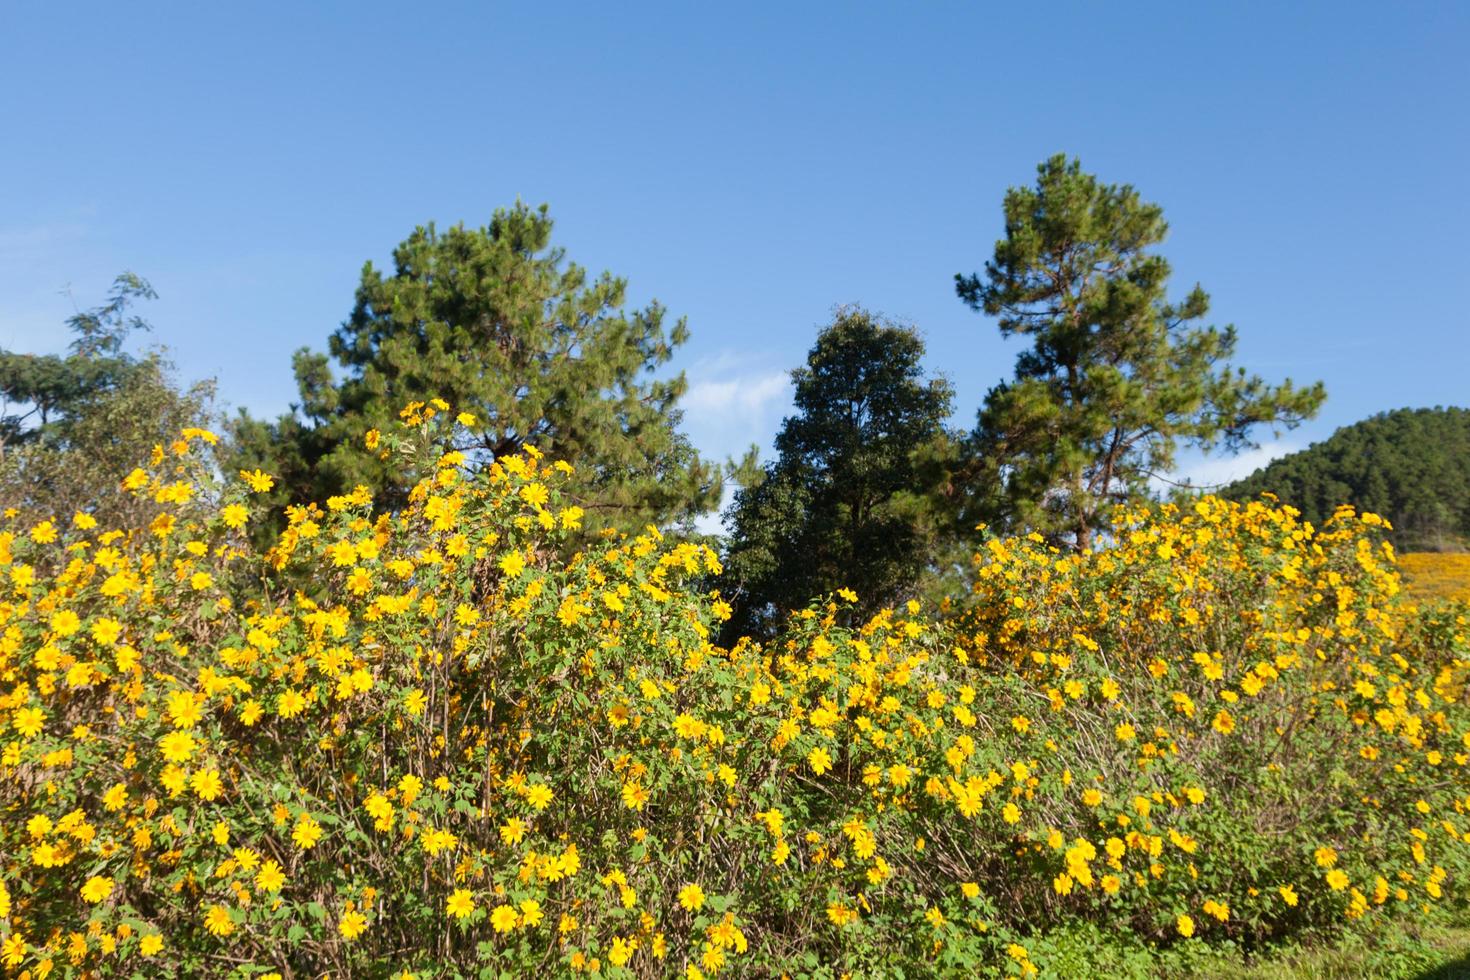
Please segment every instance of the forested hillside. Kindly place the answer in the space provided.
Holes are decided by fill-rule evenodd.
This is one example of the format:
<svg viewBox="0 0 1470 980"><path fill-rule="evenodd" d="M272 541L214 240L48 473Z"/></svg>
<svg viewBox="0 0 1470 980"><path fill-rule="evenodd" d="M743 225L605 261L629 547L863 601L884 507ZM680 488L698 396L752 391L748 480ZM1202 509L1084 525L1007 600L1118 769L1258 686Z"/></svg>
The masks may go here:
<svg viewBox="0 0 1470 980"><path fill-rule="evenodd" d="M1277 460L1224 490L1224 497L1247 501L1267 490L1301 511L1306 519L1320 523L1344 502L1388 518L1394 526L1394 541L1402 550L1459 550L1470 540L1470 408L1403 409L1380 414L1336 431L1330 438L1305 450Z"/></svg>

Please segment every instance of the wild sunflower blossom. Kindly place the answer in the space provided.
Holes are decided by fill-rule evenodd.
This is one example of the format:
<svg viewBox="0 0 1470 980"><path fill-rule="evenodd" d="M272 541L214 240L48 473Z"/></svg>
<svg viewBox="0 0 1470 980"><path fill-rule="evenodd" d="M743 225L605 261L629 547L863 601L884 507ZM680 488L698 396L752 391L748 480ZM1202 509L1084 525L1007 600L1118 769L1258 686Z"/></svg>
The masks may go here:
<svg viewBox="0 0 1470 980"><path fill-rule="evenodd" d="M0 852L12 856L0 894L5 969L152 975L164 960L184 975L208 975L224 957L270 975L288 948L307 970L370 974L387 956L469 973L489 950L511 971L606 969L724 976L781 972L781 954L810 952L825 969L858 973L875 963L922 975L942 955L975 971L1044 972L1051 954L1016 908L1048 907L1062 923L1133 923L1154 943L1259 942L1297 928L1347 929L1449 900L1470 874L1463 775L1470 758L1466 622L1404 605L1378 526L1349 511L1315 527L1278 505L1208 503L1125 514L1116 541L1090 555L1062 554L1031 538L986 538L973 566L972 592L940 614L905 605L856 623L843 593L798 610L772 639L719 644L735 598L704 593L719 556L664 529L585 536L561 466L533 451L477 462L422 441L456 413L424 401L411 424L379 436L385 466L416 459L425 471L394 513L375 512L370 491L287 507L278 540L257 552L242 491L271 493L276 481L258 470L226 488L170 446L129 481L146 513L138 529L109 529L81 520L0 524L0 734L0 789L13 816L0 823ZM1309 795L1320 818L1248 809L1285 787ZM1339 773L1324 783L1312 761L1329 751Z"/></svg>

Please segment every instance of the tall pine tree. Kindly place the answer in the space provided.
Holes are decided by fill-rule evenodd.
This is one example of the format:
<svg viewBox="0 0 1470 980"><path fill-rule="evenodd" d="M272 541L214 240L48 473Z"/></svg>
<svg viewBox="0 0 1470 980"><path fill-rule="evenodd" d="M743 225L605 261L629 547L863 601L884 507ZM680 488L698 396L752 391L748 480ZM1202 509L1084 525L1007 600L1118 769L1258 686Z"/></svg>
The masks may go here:
<svg viewBox="0 0 1470 980"><path fill-rule="evenodd" d="M1018 356L1014 379L988 392L972 442L977 462L972 491L1005 520L1086 549L1108 525L1112 506L1147 496L1149 477L1171 471L1179 444L1235 452L1250 444L1250 430L1262 423L1289 428L1314 415L1326 395L1320 383L1297 389L1289 379L1277 387L1228 365L1236 345L1235 328L1197 325L1210 309L1208 295L1197 285L1177 303L1166 298L1170 264L1153 250L1168 232L1160 207L1142 201L1132 186L1105 185L1060 154L1039 165L1036 186L1010 189L1004 199L1005 230L983 275L956 275L957 293L972 308L997 318L1003 336L1024 336L1033 344Z"/></svg>
<svg viewBox="0 0 1470 980"><path fill-rule="evenodd" d="M303 349L293 359L301 399L294 412L269 424L243 417L236 423L236 465L269 469L280 477L279 501L317 499L365 484L387 505L397 504L420 475L366 448L362 436L370 428L389 430L405 403L439 397L478 418L472 436L458 447L483 460L515 452L528 443L577 466L573 495L588 514L588 529L685 522L717 505L721 489L720 468L703 462L679 430L678 400L687 387L683 375L654 377L688 335L682 318L667 329L662 306L624 311L626 282L606 273L593 280L551 243L552 223L545 208L517 206L497 211L487 228L420 226L394 252L391 274L365 265L350 318L330 338L329 350L342 374L338 379L327 356Z"/></svg>

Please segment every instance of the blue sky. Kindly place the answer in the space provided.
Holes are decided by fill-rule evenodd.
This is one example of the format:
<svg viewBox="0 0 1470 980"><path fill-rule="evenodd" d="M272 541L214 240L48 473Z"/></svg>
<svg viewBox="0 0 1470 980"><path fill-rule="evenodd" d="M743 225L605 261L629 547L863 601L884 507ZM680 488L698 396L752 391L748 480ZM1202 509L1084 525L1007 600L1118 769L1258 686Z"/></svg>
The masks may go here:
<svg viewBox="0 0 1470 980"><path fill-rule="evenodd" d="M685 428L703 451L719 456L769 441L790 402L785 372L800 362L835 304L855 302L915 324L958 393L956 423L968 426L986 389L1010 374L1016 347L954 297L952 275L981 268L1001 230L1000 202L1007 186L1032 182L1037 162L1062 150L1107 181L1131 183L1166 211L1176 294L1199 280L1214 297L1213 321L1238 325L1240 363L1273 379L1326 380L1330 397L1320 419L1242 461L1187 463L1207 483L1382 409L1470 402L1470 316L1462 292L1470 280L1470 201L1463 185L1470 155L1470 4L883 4L355 4L4 4L0 19L0 345L23 350L59 350L71 304L93 305L122 268L147 276L161 296L144 310L186 377L217 376L223 401L271 415L291 401L290 351L324 342L348 312L361 263L379 262L420 222L484 224L498 205L548 202L570 259L627 277L635 302L656 298L688 318L693 338L676 359L691 381Z"/></svg>

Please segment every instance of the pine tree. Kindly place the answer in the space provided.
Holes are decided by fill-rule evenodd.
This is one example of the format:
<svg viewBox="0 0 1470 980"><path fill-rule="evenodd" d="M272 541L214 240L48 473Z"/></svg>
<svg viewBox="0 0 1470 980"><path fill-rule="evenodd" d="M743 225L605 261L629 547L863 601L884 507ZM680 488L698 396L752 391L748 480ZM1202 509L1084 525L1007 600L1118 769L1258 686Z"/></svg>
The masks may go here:
<svg viewBox="0 0 1470 980"><path fill-rule="evenodd" d="M473 437L458 447L481 461L516 452L527 443L578 467L577 501L588 513L588 530L685 522L717 505L721 490L720 468L704 463L680 431L677 401L687 387L683 375L654 376L688 335L682 318L666 330L663 306L624 311L626 282L605 273L594 280L551 244L552 223L545 208L517 206L497 211L487 228L418 228L394 251L391 275L365 265L351 315L330 339L329 352L343 376L338 380L328 356L302 349L293 360L301 400L293 413L269 424L243 417L235 424L236 464L268 468L281 479L279 500L320 499L364 483L387 505L399 503L420 474L389 465L362 443L365 430L391 428L404 404L439 397L477 418Z"/></svg>
<svg viewBox="0 0 1470 980"><path fill-rule="evenodd" d="M983 276L956 275L957 293L971 308L997 318L1002 335L1027 337L1033 345L1018 356L1014 378L987 393L972 442L975 462L972 492L1007 522L1086 549L1108 524L1110 508L1148 495L1148 478L1171 471L1179 444L1234 453L1250 444L1250 430L1263 423L1290 428L1313 416L1326 395L1320 383L1297 389L1289 379L1277 387L1228 366L1236 345L1235 328L1197 325L1210 309L1208 295L1197 285L1176 304L1165 297L1170 264L1153 250L1168 232L1160 207L1143 202L1132 186L1105 185L1060 154L1039 165L1036 187L1010 188L1004 199L1005 231Z"/></svg>

